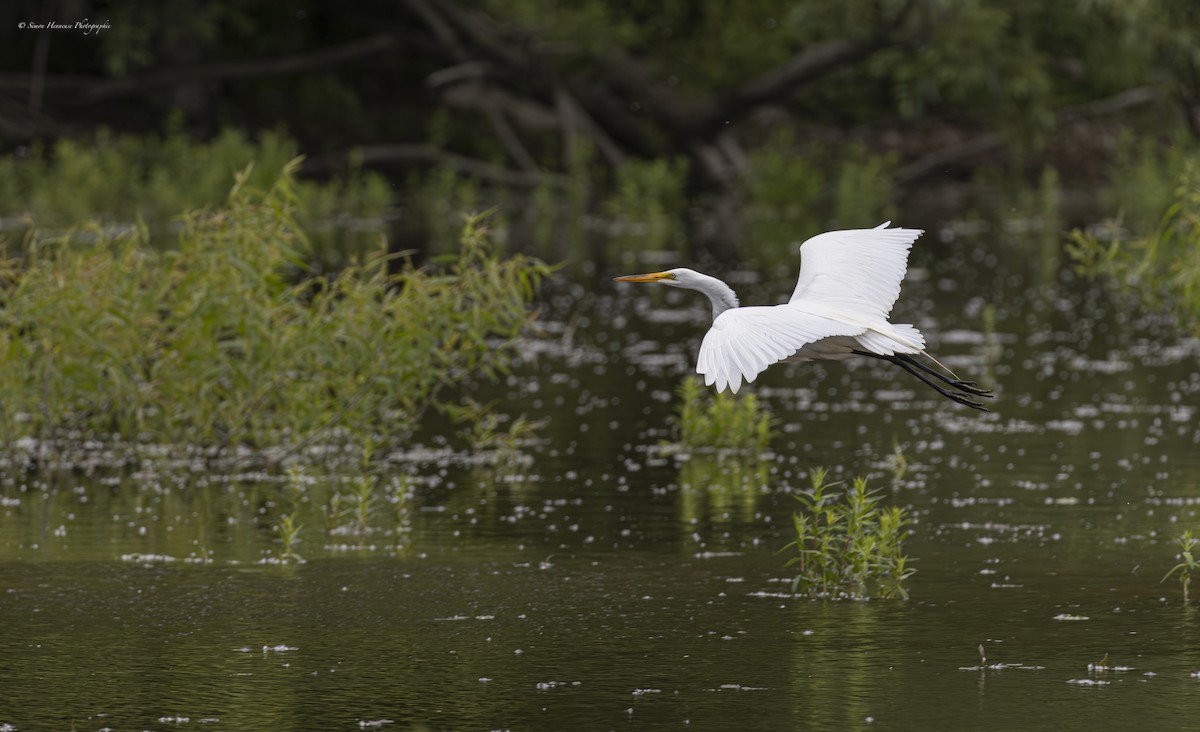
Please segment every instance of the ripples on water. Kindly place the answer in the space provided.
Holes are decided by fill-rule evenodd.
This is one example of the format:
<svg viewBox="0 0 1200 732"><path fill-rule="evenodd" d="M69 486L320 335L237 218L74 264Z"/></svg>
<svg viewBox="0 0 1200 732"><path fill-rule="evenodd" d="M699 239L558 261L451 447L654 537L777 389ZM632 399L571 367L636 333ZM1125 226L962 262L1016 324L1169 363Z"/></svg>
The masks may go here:
<svg viewBox="0 0 1200 732"><path fill-rule="evenodd" d="M630 724L698 729L1003 729L1089 726L1187 728L1200 687L1194 611L1181 606L1178 582L1159 580L1176 561L1171 539L1197 524L1199 344L1112 294L1072 280L1026 290L1022 270L971 266L976 250L918 250L896 317L926 330L934 353L962 375L996 387L999 397L991 414L959 409L904 374L870 363L775 366L753 386L781 420L771 452L753 460L663 453L674 389L691 364L710 315L704 299L689 293L564 284L555 291L523 367L499 386L480 385L481 396L502 398L505 411L550 421L514 461L464 452L457 443L433 436L394 455L364 521L347 512L349 457L334 471L311 470L298 489L277 472L139 446L92 447L53 465L29 442L5 465L0 500L0 724L9 728L420 729L604 729ZM919 519L905 551L918 560L909 602L816 602L792 597L783 563L794 499L818 464L841 476L868 474ZM747 305L782 301L792 283L733 277ZM300 563L283 562L276 524L284 512L301 517ZM902 480L892 480L889 457L899 448L908 464ZM983 333L981 311L995 305L996 332Z"/></svg>

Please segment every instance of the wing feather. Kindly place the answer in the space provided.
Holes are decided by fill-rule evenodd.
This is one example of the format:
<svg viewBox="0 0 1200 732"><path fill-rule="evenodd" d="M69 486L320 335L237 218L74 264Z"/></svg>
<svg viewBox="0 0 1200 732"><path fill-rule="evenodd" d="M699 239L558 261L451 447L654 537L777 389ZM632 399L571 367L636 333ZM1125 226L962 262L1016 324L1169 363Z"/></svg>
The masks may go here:
<svg viewBox="0 0 1200 732"><path fill-rule="evenodd" d="M704 375L706 385L715 385L719 393L727 387L736 394L742 381L751 382L769 366L793 355L804 345L832 336L858 335L866 329L860 325L844 322L789 304L777 306L739 308L726 311L717 318L703 340L697 362L697 372Z"/></svg>
<svg viewBox="0 0 1200 732"><path fill-rule="evenodd" d="M912 244L924 231L915 229L887 228L889 221L877 228L826 232L808 239L800 248L801 268L797 284L789 303L820 304L831 310L849 315L887 318L899 295L901 282L906 272L908 255Z"/></svg>

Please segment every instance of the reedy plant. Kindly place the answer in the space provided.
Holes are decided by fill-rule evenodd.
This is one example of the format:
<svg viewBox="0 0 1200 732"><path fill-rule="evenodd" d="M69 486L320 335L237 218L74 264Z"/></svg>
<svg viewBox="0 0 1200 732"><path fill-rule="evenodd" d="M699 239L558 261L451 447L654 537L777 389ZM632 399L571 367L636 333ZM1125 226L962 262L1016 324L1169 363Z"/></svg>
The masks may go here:
<svg viewBox="0 0 1200 732"><path fill-rule="evenodd" d="M1176 544L1179 548L1181 561L1165 574L1160 583L1178 572L1182 589L1183 602L1186 606L1189 601L1189 589L1193 572L1200 571L1200 565L1197 561L1194 551L1196 547L1200 543L1200 539L1193 537L1191 530L1187 530L1181 536L1176 539Z"/></svg>
<svg viewBox="0 0 1200 732"><path fill-rule="evenodd" d="M908 567L909 559L901 551L910 521L905 510L899 507L882 508L880 491L868 491L866 478L856 477L851 488L840 492L835 490L841 483L827 483L828 472L824 467L810 470L811 491L796 495L804 509L793 516L796 538L784 548L797 551L785 566L797 568L799 573L792 582L792 590L825 597L844 597L861 600L869 598L872 584L876 585L884 598L907 598L908 594L902 583L916 571Z"/></svg>
<svg viewBox="0 0 1200 732"><path fill-rule="evenodd" d="M292 215L299 202L292 177L298 161L293 161L266 191L250 187L250 168L240 174L224 208L186 213L174 248L155 248L145 226L113 239L97 229L97 242L81 246L67 240L31 237L26 260L2 260L0 329L0 420L10 426L8 437L47 437L74 429L127 438L215 446L283 446L295 451L317 440L382 432L399 441L414 429L428 408L441 405L441 393L472 375L496 376L508 367L513 339L532 316L527 307L548 267L524 256L502 259L489 251L482 216L471 217L463 228L459 252L425 269L381 252L332 276L301 276L296 253L305 236Z"/></svg>
<svg viewBox="0 0 1200 732"><path fill-rule="evenodd" d="M279 540L282 546L278 559L282 563L296 562L301 563L305 561L296 550L300 542L300 535L302 531L302 524L296 521L294 515L286 514L281 516L275 527Z"/></svg>
<svg viewBox="0 0 1200 732"><path fill-rule="evenodd" d="M546 424L546 420L536 421L530 420L523 414L515 418L495 412L496 400L483 404L467 396L459 405L445 407L445 411L457 423L465 426L462 432L473 450L489 450L494 452L497 462L513 461L520 453L520 447L536 438L537 431Z"/></svg>
<svg viewBox="0 0 1200 732"><path fill-rule="evenodd" d="M715 448L762 451L770 442L773 421L770 414L757 400L754 394L735 395L730 393L720 393L710 396L696 378L684 378L677 390L678 406L673 422L677 431L680 445L689 448Z"/></svg>

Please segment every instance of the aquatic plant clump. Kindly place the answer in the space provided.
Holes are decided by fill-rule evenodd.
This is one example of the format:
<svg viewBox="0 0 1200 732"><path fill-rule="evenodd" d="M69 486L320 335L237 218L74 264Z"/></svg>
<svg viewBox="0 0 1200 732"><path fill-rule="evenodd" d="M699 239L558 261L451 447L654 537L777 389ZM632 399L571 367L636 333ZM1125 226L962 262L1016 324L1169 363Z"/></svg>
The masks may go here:
<svg viewBox="0 0 1200 732"><path fill-rule="evenodd" d="M868 491L866 478L856 477L851 488L843 491L836 490L840 483L827 483L827 469L817 468L810 471L811 491L796 495L804 509L794 515L795 538L784 549L795 549L796 553L785 565L800 570L792 584L792 591L829 598L840 597L859 600L869 599L872 586L884 597L907 599L908 594L902 583L916 571L908 566L910 559L901 551L910 520L904 507L881 507L882 497L879 491Z"/></svg>
<svg viewBox="0 0 1200 732"><path fill-rule="evenodd" d="M1195 558L1195 549L1200 543L1200 539L1194 537L1191 530L1187 530L1181 536L1176 539L1175 544L1180 549L1179 557L1180 561L1160 580L1165 581L1173 575L1178 574L1181 583L1183 604L1187 605L1189 601L1189 589L1193 572L1200 571L1200 565Z"/></svg>
<svg viewBox="0 0 1200 732"><path fill-rule="evenodd" d="M501 258L489 250L481 217L466 222L458 252L425 269L382 251L331 276L305 275L295 255L305 236L292 216L298 201L293 185L294 161L268 190L249 187L249 169L240 174L225 206L183 215L177 242L170 248L153 245L145 226L114 238L98 228L94 244L30 237L24 259L0 259L0 439L52 437L68 430L144 441L298 449L314 441L381 433L391 440L404 439L445 390L479 375L494 377L510 364L513 340L533 316L528 306L547 266L524 257Z"/></svg>
<svg viewBox="0 0 1200 732"><path fill-rule="evenodd" d="M772 417L752 394L737 395L725 392L709 396L696 378L686 378L677 389L678 407L674 420L681 446L692 448L717 448L761 451L767 447L771 439Z"/></svg>
<svg viewBox="0 0 1200 732"><path fill-rule="evenodd" d="M1121 227L1115 223L1108 228L1109 241L1101 241L1095 232L1075 230L1071 233L1067 249L1079 272L1089 277L1107 277L1135 294L1149 306L1167 309L1183 324L1200 331L1200 159L1193 159L1184 164L1173 199L1156 228L1131 241L1121 239Z"/></svg>

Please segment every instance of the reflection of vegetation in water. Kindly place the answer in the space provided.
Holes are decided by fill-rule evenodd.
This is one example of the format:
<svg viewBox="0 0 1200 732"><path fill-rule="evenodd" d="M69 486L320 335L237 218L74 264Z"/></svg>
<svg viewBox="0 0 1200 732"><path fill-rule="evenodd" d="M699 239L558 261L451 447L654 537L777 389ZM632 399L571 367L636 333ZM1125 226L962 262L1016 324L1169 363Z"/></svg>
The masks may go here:
<svg viewBox="0 0 1200 732"><path fill-rule="evenodd" d="M677 414L673 419L681 446L692 448L702 447L747 450L761 450L766 448L771 438L772 417L753 394L737 395L725 392L709 395L708 390L696 378L686 378L677 389L678 405Z"/></svg>
<svg viewBox="0 0 1200 732"><path fill-rule="evenodd" d="M758 459L718 458L710 456L693 455L681 464L679 475L681 490L681 521L685 528L694 533L697 526L712 525L727 525L734 522L752 522L756 514L760 497L768 484L769 463Z"/></svg>
<svg viewBox="0 0 1200 732"><path fill-rule="evenodd" d="M1178 573L1182 589L1183 604L1189 604L1189 589L1193 571L1200 570L1195 557L1194 550L1200 541L1193 536L1191 530L1186 530L1175 542L1179 548L1181 561L1177 564L1163 577L1163 581Z"/></svg>
<svg viewBox="0 0 1200 732"><path fill-rule="evenodd" d="M547 267L524 257L503 259L491 253L481 218L471 218L462 231L460 252L436 270L399 265L382 252L334 277L313 276L293 285L285 277L304 236L291 214L296 198L290 167L266 191L252 188L248 171L240 176L225 208L186 214L176 249L159 252L142 229L88 246L34 238L26 261L0 261L5 307L0 315L0 415L9 440L26 435L48 436L67 428L137 438L216 445L301 446L336 433L368 434L381 424L395 440L403 439L442 392L470 374L497 375L509 364L509 344L530 317L527 307Z"/></svg>
<svg viewBox="0 0 1200 732"><path fill-rule="evenodd" d="M1194 327L1200 324L1200 161L1190 161L1184 167L1173 201L1155 230L1130 241L1123 240L1120 228L1114 224L1108 228L1109 241L1102 241L1096 232L1073 231L1067 249L1079 271L1090 276L1105 276L1136 292L1143 300L1152 305L1169 307L1180 320Z"/></svg>
<svg viewBox="0 0 1200 732"><path fill-rule="evenodd" d="M795 706L795 729L859 729L870 726L872 712L895 703L906 691L898 687L894 675L881 673L881 668L888 668L881 660L881 650L889 630L885 606L875 603L837 603L822 605L814 617L811 606L804 606L803 614L795 619L807 630L812 628L819 637L826 630L834 641L794 643L791 659L791 697L802 701Z"/></svg>
<svg viewBox="0 0 1200 732"><path fill-rule="evenodd" d="M824 597L845 597L864 600L869 597L869 583L875 583L885 598L909 596L902 583L916 571L907 566L908 559L902 552L902 544L907 535L905 528L910 522L906 510L900 507L882 508L880 493L868 491L866 478L855 478L852 488L841 492L831 490L840 484L826 482L827 472L823 467L811 470L812 491L797 494L804 510L794 515L796 539L786 547L796 549L797 555L788 561L787 566L799 569L792 588Z"/></svg>
<svg viewBox="0 0 1200 732"><path fill-rule="evenodd" d="M423 516L414 510L417 499L410 477L394 473L383 478L355 475L314 475L295 471L287 476L239 469L227 475L203 466L155 466L148 460L134 475L124 475L119 468L103 469L85 478L70 472L15 473L16 483L0 493L0 559L22 557L46 560L96 558L205 564L294 563L353 549L402 555L412 549L414 526Z"/></svg>

